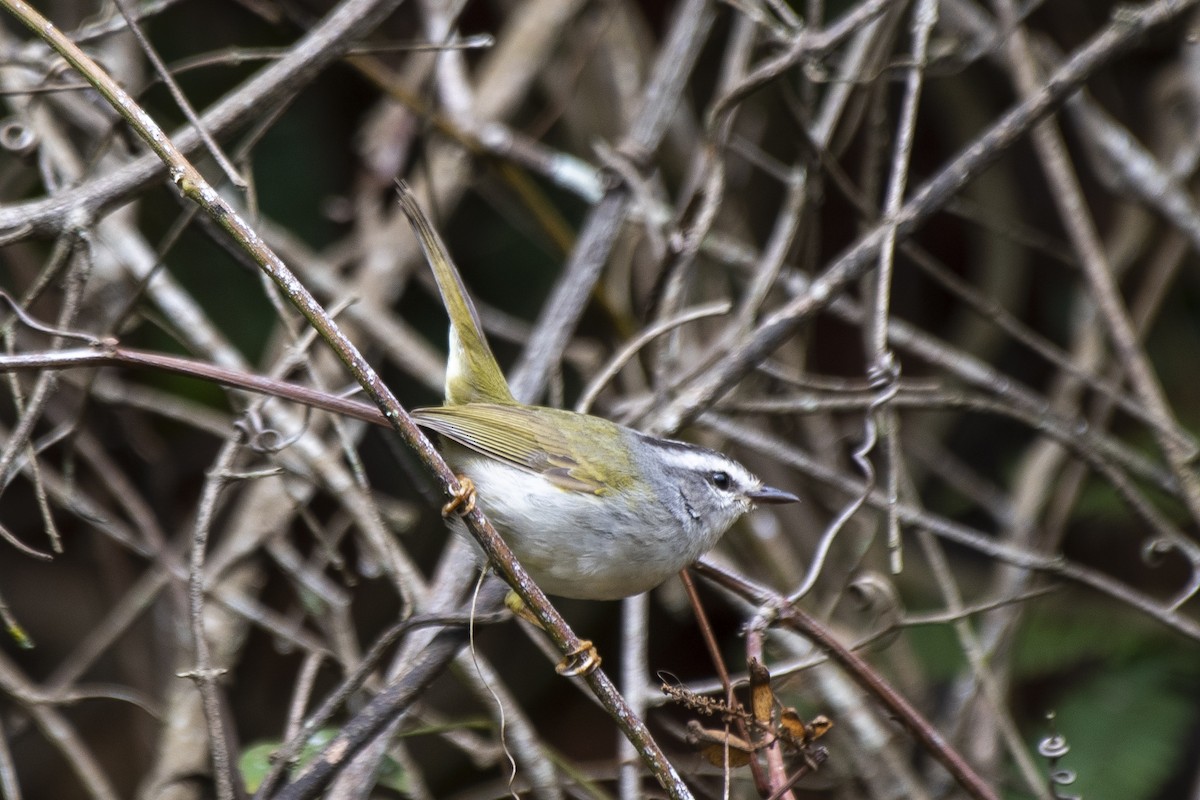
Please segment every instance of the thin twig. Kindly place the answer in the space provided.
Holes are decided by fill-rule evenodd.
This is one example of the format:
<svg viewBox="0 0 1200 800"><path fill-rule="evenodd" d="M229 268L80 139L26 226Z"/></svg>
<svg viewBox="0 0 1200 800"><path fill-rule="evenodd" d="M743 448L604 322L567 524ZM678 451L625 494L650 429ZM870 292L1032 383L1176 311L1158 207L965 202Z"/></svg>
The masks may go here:
<svg viewBox="0 0 1200 800"><path fill-rule="evenodd" d="M317 330L388 419L393 428L433 474L449 498L460 493L459 482L434 447L420 431L365 358L279 258L206 181L148 115L98 66L38 13L20 0L2 0L20 20L41 36L96 87L169 168L172 181L184 195L198 204L251 254L261 269L280 287L281 291ZM523 599L565 654L580 650L580 641L514 557L479 507L462 516L498 571ZM687 788L639 719L628 713L621 697L605 674L598 669L587 676L586 681L620 727L636 742L640 753L665 789L675 798L690 798ZM199 677L203 681L209 677L206 668Z"/></svg>
<svg viewBox="0 0 1200 800"><path fill-rule="evenodd" d="M696 416L710 402L723 394L788 338L800 323L841 295L846 286L865 272L877 255L885 234L894 227L898 239L906 238L948 202L964 185L987 168L1046 115L1063 102L1087 78L1150 29L1176 18L1197 4L1200 0L1162 0L1125 11L1074 53L1032 96L1010 110L916 191L893 218L870 229L850 250L838 258L813 281L808 292L774 312L760 323L752 336L734 348L719 364L667 406L657 410L649 427L654 430L675 430Z"/></svg>
<svg viewBox="0 0 1200 800"><path fill-rule="evenodd" d="M152 66L159 79L164 83L179 108L198 133L207 150L232 184L241 191L247 190L247 184L227 158L220 147L201 122L190 102L177 83L169 70L145 35L138 21L128 7L128 0L115 0L115 4L142 51Z"/></svg>
<svg viewBox="0 0 1200 800"><path fill-rule="evenodd" d="M977 800L998 800L999 794L978 775L914 707L865 661L842 645L832 633L808 614L787 602L785 598L723 570L718 569L702 560L695 567L698 573L760 607L769 608L779 623L805 635L848 672L853 679L902 723L929 754L940 762L967 793Z"/></svg>

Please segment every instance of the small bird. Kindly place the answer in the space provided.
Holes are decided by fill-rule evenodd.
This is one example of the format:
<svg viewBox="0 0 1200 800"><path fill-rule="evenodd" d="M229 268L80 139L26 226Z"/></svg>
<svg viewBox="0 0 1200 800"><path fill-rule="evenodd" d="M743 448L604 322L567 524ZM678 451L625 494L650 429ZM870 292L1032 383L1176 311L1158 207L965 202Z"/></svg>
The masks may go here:
<svg viewBox="0 0 1200 800"><path fill-rule="evenodd" d="M758 503L787 503L799 501L793 494L767 486L737 461L712 450L687 443L647 435L597 416L519 403L514 397L485 338L477 314L447 250L406 185L398 181L400 203L430 263L450 320L444 406L417 409L411 414L418 424L440 435L444 459L472 488L447 508L477 502L537 585L550 595L591 600L619 599L652 589L711 549L734 522ZM563 674L580 674L590 668L559 669Z"/></svg>

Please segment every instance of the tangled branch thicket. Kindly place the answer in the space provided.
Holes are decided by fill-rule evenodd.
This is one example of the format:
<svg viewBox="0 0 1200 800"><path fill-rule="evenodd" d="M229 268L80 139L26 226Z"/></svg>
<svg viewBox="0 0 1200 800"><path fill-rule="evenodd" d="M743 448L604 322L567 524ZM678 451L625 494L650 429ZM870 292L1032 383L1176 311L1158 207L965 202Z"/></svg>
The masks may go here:
<svg viewBox="0 0 1200 800"><path fill-rule="evenodd" d="M840 4L697 0L645 5L621 0L250 2L1 2L0 214L4 392L0 436L0 797L429 797L715 795L746 797L1200 797L1200 485L1197 428L1200 69L1195 2L871 0ZM186 355L213 368L343 394L354 380L260 266L272 250L329 312L407 408L439 402L446 320L392 187L398 177L412 185L454 252L519 399L574 407L726 450L804 503L756 511L728 534L688 590L680 579L625 603L558 603L576 632L595 641L631 710L649 726L636 751L582 683L556 677L546 635L500 611L497 581L480 584L471 547L445 533L442 488L394 433L289 402L155 370L109 366L126 347ZM40 12L93 60L67 65ZM155 122L225 199L169 158Z"/></svg>

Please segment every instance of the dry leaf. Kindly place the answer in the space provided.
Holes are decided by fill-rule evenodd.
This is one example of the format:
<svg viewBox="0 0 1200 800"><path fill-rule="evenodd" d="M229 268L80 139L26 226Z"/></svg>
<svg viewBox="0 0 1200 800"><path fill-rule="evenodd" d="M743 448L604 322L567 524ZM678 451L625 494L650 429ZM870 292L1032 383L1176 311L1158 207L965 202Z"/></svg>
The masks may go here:
<svg viewBox="0 0 1200 800"><path fill-rule="evenodd" d="M697 749L712 766L723 767L726 763L726 755L728 755L728 766L737 768L749 764L753 756L754 747L743 739L724 730L703 728L698 721L692 720L687 725L687 743Z"/></svg>

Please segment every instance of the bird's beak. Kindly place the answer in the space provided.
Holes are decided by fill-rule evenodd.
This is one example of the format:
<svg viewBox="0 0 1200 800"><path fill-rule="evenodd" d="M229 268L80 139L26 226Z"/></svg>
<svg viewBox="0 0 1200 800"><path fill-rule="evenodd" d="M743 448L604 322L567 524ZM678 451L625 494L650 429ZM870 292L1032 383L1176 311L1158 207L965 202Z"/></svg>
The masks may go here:
<svg viewBox="0 0 1200 800"><path fill-rule="evenodd" d="M767 486L763 486L759 488L747 493L747 497L757 503L770 504L781 504L801 501L799 497L789 492Z"/></svg>

